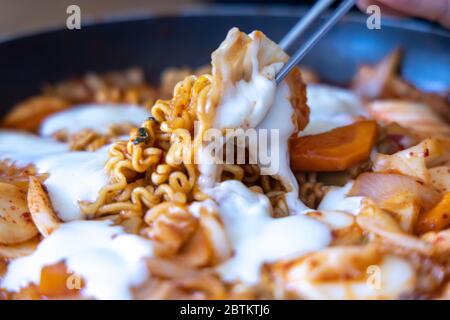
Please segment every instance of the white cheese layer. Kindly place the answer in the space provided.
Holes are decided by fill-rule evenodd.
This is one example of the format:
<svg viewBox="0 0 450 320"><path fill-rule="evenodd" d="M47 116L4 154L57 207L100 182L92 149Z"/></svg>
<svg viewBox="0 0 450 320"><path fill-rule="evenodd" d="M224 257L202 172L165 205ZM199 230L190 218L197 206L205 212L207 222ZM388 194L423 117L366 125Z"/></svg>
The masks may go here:
<svg viewBox="0 0 450 320"><path fill-rule="evenodd" d="M17 131L0 130L0 160L5 160L7 159L20 166L24 166L28 164L33 163L38 159L46 155L66 152L70 149L67 144L60 143L48 138L43 138L30 134Z"/></svg>
<svg viewBox="0 0 450 320"><path fill-rule="evenodd" d="M234 83L227 81L228 86L224 88L224 93L222 98L215 110L213 129L255 129L258 137L257 150L249 148L250 158L259 165L262 174L271 176L279 180L287 191L286 202L291 214L299 213L308 209L299 199L298 194L299 188L296 180L290 168L290 160L288 146L289 137L293 135L296 129L294 123L295 113L290 101L291 94L288 85L284 82L279 85L276 84L275 75L283 66L283 62L276 62L261 67L259 59L260 40L253 33L248 36L252 39L244 58L251 62L251 76L249 80L242 79ZM200 177L198 181L201 189L206 190L213 187L220 180L221 166L213 164L214 160L203 149L198 153ZM226 75L230 73L233 66L225 65L222 69L222 74ZM260 134L263 130L267 134L265 138ZM271 136L272 131L277 133L275 137Z"/></svg>
<svg viewBox="0 0 450 320"><path fill-rule="evenodd" d="M40 129L41 136L50 136L60 130L65 130L70 134L76 133L84 129L91 129L99 133L106 133L107 129L113 124L130 123L138 126L148 118L150 114L145 108L132 105L83 105L72 108L65 111L59 112L46 118Z"/></svg>
<svg viewBox="0 0 450 320"><path fill-rule="evenodd" d="M104 169L108 156L108 146L102 148L95 152L70 152L67 145L33 135L18 132L0 131L0 160L8 159L20 165L34 164L39 173L48 173L49 177L44 181L44 185L47 187L52 204L58 215L64 221L71 221L85 218L79 209L79 201L86 201L91 202L95 200L101 188L108 183L108 176Z"/></svg>
<svg viewBox="0 0 450 320"><path fill-rule="evenodd" d="M39 284L41 271L44 266L52 265L64 261L68 269L68 273L81 277L85 286L81 291L82 296L89 298L104 299L132 299L130 289L143 283L149 277L144 258L152 255L152 243L138 236L124 233L121 227L112 226L106 221L78 221L63 224L48 237L41 242L35 252L29 256L14 260L9 264L7 273L0 285L1 287L13 292L17 291L31 283Z"/></svg>
<svg viewBox="0 0 450 320"><path fill-rule="evenodd" d="M60 218L64 221L70 221L84 219L84 215L80 212L79 201L93 202L97 199L98 194L102 187L108 184L109 178L104 169L104 166L108 158L108 147L104 147L94 152L70 152L46 156L36 161L35 164L40 173L48 173L49 177L44 182L50 196L53 207Z"/></svg>
<svg viewBox="0 0 450 320"><path fill-rule="evenodd" d="M322 133L333 129L339 127L351 124L359 117L369 117L368 113L364 107L362 102L359 97L350 91L343 89L326 85L307 85L307 102L310 109L310 120L307 126L299 135L303 136Z"/></svg>
<svg viewBox="0 0 450 320"><path fill-rule="evenodd" d="M224 223L226 231L234 250L233 257L220 266L218 270L224 279L230 281L239 279L249 284L253 284L259 281L260 274L259 270L264 263L273 262L277 260L303 254L326 247L331 241L330 230L323 224L303 215L294 215L282 218L272 218L269 200L266 196L253 192L240 182L235 180L230 180L221 183L211 190L210 194L217 204L219 212Z"/></svg>
<svg viewBox="0 0 450 320"><path fill-rule="evenodd" d="M353 185L353 181L349 181L345 186L341 187L330 187L330 189L319 204L318 209L320 211L342 211L350 213L354 215L358 215L360 211L361 207L361 202L364 197L356 196L349 196L347 195Z"/></svg>

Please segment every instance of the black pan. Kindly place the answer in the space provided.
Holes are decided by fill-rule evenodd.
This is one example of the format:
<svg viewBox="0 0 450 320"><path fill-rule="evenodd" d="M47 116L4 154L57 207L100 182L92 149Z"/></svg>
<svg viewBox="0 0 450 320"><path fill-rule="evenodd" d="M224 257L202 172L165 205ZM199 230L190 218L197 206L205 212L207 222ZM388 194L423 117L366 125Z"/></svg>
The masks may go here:
<svg viewBox="0 0 450 320"><path fill-rule="evenodd" d="M170 66L199 66L209 62L210 54L224 38L229 28L236 26L247 32L257 29L263 30L272 39L279 40L297 20L302 13L302 9L270 9L236 7L225 9L195 10L172 16L157 17L153 16L111 20L84 26L78 31L58 30L7 40L0 42L0 110L2 114L16 102L38 92L44 83L50 83L90 71L102 72L136 66L142 67L151 81L157 81L161 70ZM350 14L316 46L302 63L317 71L323 80L332 83L343 85L349 81L357 66L362 63L377 61L395 47L400 46L405 49L402 71L404 77L425 90L441 91L450 89L450 34L438 27L415 21L404 22L384 19L381 30L368 30L365 21L366 17L361 14Z"/></svg>

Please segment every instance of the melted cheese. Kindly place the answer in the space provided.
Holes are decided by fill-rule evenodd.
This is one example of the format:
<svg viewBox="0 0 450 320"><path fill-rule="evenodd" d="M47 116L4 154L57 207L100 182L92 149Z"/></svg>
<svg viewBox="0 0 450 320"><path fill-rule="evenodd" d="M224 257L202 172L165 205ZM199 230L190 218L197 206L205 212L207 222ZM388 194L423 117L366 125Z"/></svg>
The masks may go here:
<svg viewBox="0 0 450 320"><path fill-rule="evenodd" d="M276 83L272 80L277 72L283 66L280 63L267 67L265 71L266 76L258 72L258 66L256 46L251 46L253 63L252 77L249 81L241 80L234 85L227 88L220 104L216 109L216 114L214 127L219 129L232 128L255 128L263 119L272 105L273 104L276 90Z"/></svg>
<svg viewBox="0 0 450 320"><path fill-rule="evenodd" d="M341 187L330 187L330 189L322 200L318 207L318 211L342 211L350 213L356 215L360 212L361 206L361 202L364 197L354 196L347 196L348 193L353 186L353 182L348 182L345 186Z"/></svg>
<svg viewBox="0 0 450 320"><path fill-rule="evenodd" d="M260 71L260 65L258 59L258 53L260 42L255 36L255 32L248 36L252 39L248 47L245 55L251 64L251 76L249 80L242 79L234 83L228 79L221 80L228 85L225 88L219 105L215 106L215 116L212 127L216 129L235 129L240 128L247 129L251 128L256 129L258 125L262 122L274 103L277 87L274 79L276 72L280 70L283 65L282 63L274 63L266 66ZM200 176L198 180L200 188L204 189L213 187L220 177L221 168L206 150L200 149L196 155ZM215 68L221 68L221 73L224 78L228 78L232 71L233 66L223 63L216 63ZM225 46L226 39L221 47Z"/></svg>
<svg viewBox="0 0 450 320"><path fill-rule="evenodd" d="M325 225L303 215L294 215L283 218L272 218L270 202L266 196L251 191L239 181L231 180L220 183L211 190L210 194L217 204L219 212L224 223L226 231L234 250L234 256L222 265L218 269L223 278L230 281L240 279L247 283L253 284L259 281L259 269L265 263L306 253L326 247L331 241L330 231Z"/></svg>
<svg viewBox="0 0 450 320"><path fill-rule="evenodd" d="M290 168L289 162L288 139L295 132L294 117L294 111L290 101L290 93L288 85L284 82L277 86L274 78L276 74L283 66L282 62L273 63L261 68L258 58L258 51L260 43L253 33L248 36L253 40L249 44L246 56L251 62L251 78L247 81L242 79L234 83L227 81L228 87L224 88L225 93L215 111L216 112L213 127L217 129L234 128L265 130L270 137L270 130L277 130L279 139L268 139L266 153L271 162L267 164L261 164L260 157L252 152L250 147L250 158L257 160L263 175L267 173L281 181L287 191L286 202L292 215L309 209L298 199L299 188L296 180ZM201 150L196 159L200 159L199 169L200 173L199 184L203 190L213 187L220 177L221 166L213 164L214 160L210 155ZM222 69L222 74L230 74L225 65Z"/></svg>
<svg viewBox="0 0 450 320"><path fill-rule="evenodd" d="M64 221L70 221L84 219L84 215L80 212L79 201L93 202L95 201L101 188L107 184L110 179L104 169L104 166L108 158L108 147L104 147L94 152L70 152L47 156L42 158L35 162L39 172L44 173L48 173L49 177L43 182L46 186L54 208L60 218Z"/></svg>
<svg viewBox="0 0 450 320"><path fill-rule="evenodd" d="M2 131L0 133L0 160L8 159L20 166L23 166L34 162L38 159L44 156L68 151L69 149L67 145L50 139L43 138L33 135L16 131Z"/></svg>
<svg viewBox="0 0 450 320"><path fill-rule="evenodd" d="M290 167L290 159L288 145L289 139L296 130L293 121L294 111L289 99L290 97L290 92L287 84L283 82L276 91L274 101L262 122L258 124L257 129L277 130L279 135L278 141L269 140L267 147L267 152L270 156L271 160L271 166L277 169L277 173L273 175L282 182L288 192L286 195L286 201L291 214L298 213L309 209L298 199L299 189L297 181ZM265 172L263 166L262 172Z"/></svg>
<svg viewBox="0 0 450 320"><path fill-rule="evenodd" d="M152 246L150 241L134 235L124 233L121 227L112 226L106 221L77 221L63 224L48 237L41 242L35 252L29 256L14 260L9 264L8 271L0 286L10 291L18 291L30 283L39 284L41 269L45 266L64 261L69 270L83 279L85 286L80 293L85 297L100 299L132 299L130 289L143 283L148 277L148 272L144 259L152 254Z"/></svg>
<svg viewBox="0 0 450 320"><path fill-rule="evenodd" d="M40 134L44 136L50 136L60 130L64 130L71 134L78 132L83 129L91 129L100 133L105 133L112 124L129 123L138 126L150 116L150 113L144 108L131 105L96 105L87 105L77 106L66 111L59 112L46 118L41 127Z"/></svg>
<svg viewBox="0 0 450 320"><path fill-rule="evenodd" d="M214 125L215 129L235 128L263 130L277 130L279 139L267 141L267 153L271 161L270 171L275 168L277 172L270 174L282 182L287 191L286 202L291 213L289 217L274 219L271 215L271 206L267 197L251 191L239 181L218 182L221 166L212 164L210 154L200 154L200 187L215 201L234 251L233 257L218 268L223 278L230 281L239 279L247 283L253 284L259 281L259 270L263 264L281 259L303 254L326 247L331 241L330 231L327 226L304 215L309 209L298 199L298 184L289 166L288 139L295 132L294 111L290 101L290 93L288 85L284 82L277 86L274 79L276 72L282 67L283 63L274 63L260 69L257 53L258 43L251 34L252 41L246 55L252 62L251 79L241 80L224 89L225 93L216 110ZM258 160L263 174L265 167ZM256 154L249 157L260 160ZM222 70L222 74L228 74L229 70Z"/></svg>
<svg viewBox="0 0 450 320"><path fill-rule="evenodd" d="M348 90L325 85L308 85L307 92L308 105L310 108L310 120L307 126L299 135L308 135L322 133L333 129L339 127L351 124L359 117L368 117L368 113L365 109L362 102L358 96Z"/></svg>
<svg viewBox="0 0 450 320"><path fill-rule="evenodd" d="M18 132L0 131L0 160L10 159L20 165L34 164L39 173L48 173L49 177L44 182L55 210L63 221L68 221L85 218L80 212L79 201L87 201L91 202L95 200L101 188L108 183L108 176L104 169L108 154L108 146L94 152L69 152L67 145L43 138L28 134Z"/></svg>

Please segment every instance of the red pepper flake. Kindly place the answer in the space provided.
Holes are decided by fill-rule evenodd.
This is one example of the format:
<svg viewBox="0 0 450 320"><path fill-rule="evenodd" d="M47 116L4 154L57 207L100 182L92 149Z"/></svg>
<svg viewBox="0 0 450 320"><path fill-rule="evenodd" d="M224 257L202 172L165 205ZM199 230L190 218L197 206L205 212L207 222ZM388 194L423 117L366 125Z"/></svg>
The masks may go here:
<svg viewBox="0 0 450 320"><path fill-rule="evenodd" d="M424 157L428 157L430 154L429 150L427 147L424 152Z"/></svg>
<svg viewBox="0 0 450 320"><path fill-rule="evenodd" d="M29 212L25 212L21 214L21 217L28 223L30 223L32 221L31 216L31 214Z"/></svg>

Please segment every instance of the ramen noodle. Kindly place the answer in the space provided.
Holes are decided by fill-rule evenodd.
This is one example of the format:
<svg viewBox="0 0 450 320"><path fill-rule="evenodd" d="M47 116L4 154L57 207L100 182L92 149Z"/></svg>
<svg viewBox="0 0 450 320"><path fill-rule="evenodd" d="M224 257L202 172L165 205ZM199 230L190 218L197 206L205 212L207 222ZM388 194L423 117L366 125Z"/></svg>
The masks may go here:
<svg viewBox="0 0 450 320"><path fill-rule="evenodd" d="M449 295L450 229L450 126L448 122L448 103L440 95L424 93L399 77L395 70L401 56L397 50L375 66L364 65L357 73L350 90L319 83L318 76L308 69L303 76L297 67L277 86L275 76L289 58L278 46L258 30L247 35L234 27L212 55L211 65L195 70L187 68L165 70L159 88L146 83L142 72L135 69L101 75L90 74L45 87L43 94L18 103L1 121L0 142L0 299L416 299L447 299Z"/></svg>

